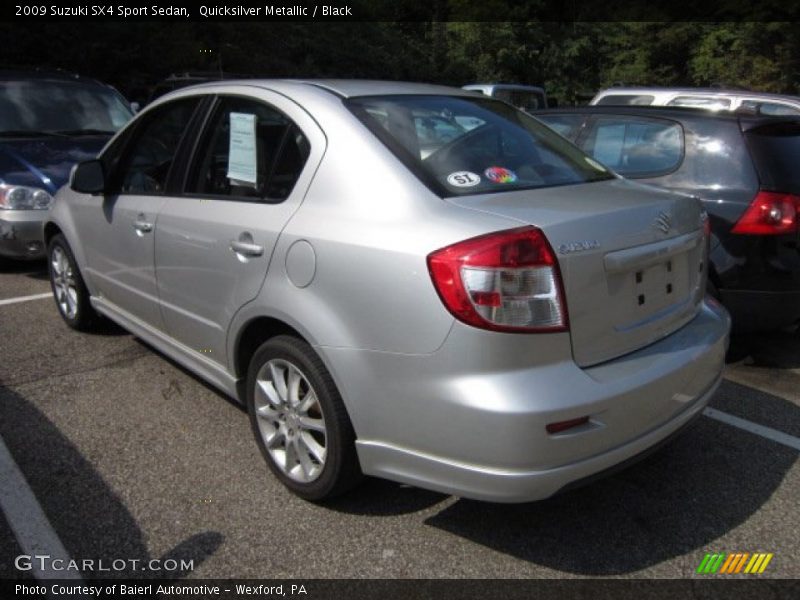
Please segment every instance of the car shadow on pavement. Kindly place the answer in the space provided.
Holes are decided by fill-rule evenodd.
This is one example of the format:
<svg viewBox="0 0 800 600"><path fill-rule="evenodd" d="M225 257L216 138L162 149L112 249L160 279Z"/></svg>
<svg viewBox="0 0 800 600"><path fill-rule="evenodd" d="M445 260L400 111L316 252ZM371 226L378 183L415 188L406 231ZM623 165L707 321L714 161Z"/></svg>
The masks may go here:
<svg viewBox="0 0 800 600"><path fill-rule="evenodd" d="M207 559L214 554L223 542L223 535L214 531L199 532L182 541L162 556L151 556L142 531L122 500L109 486L75 446L35 407L23 397L4 386L0 386L0 434L39 502L47 517L70 556L79 562L84 559L101 560L107 569L116 560L121 568L103 572L82 572L84 579L119 577L142 578L162 577L181 578L190 574L191 569L180 570L182 561L192 561L195 570ZM179 570L167 571L144 570L152 559L158 559L162 566L167 559L176 559ZM0 559L6 567L13 564L14 557L5 555L7 550L0 550ZM12 567L0 570L0 578L17 577L16 571ZM16 545L0 539L0 548L11 548ZM47 548L42 548L42 554L47 554Z"/></svg>
<svg viewBox="0 0 800 600"><path fill-rule="evenodd" d="M47 262L44 259L32 261L20 261L5 259L0 256L0 273L9 274L21 274L33 279L41 280L45 281L49 279L48 268Z"/></svg>
<svg viewBox="0 0 800 600"><path fill-rule="evenodd" d="M396 516L421 511L450 498L448 495L376 478L368 478L356 489L345 495L325 502L324 507L343 513L364 516Z"/></svg>
<svg viewBox="0 0 800 600"><path fill-rule="evenodd" d="M427 524L503 553L559 571L588 576L607 576L628 574L691 552L699 553L713 546L714 541L742 524L771 498L798 457L796 451L713 420L703 416L674 441L641 462L608 478L539 502L514 505L502 505L460 500L426 520ZM773 402L791 404L773 396Z"/></svg>
<svg viewBox="0 0 800 600"><path fill-rule="evenodd" d="M409 486L374 478L368 478L353 492L330 500L324 503L325 507L336 511L350 514L370 516L391 516L416 512L434 505L448 498L449 496ZM157 354L170 365L186 374L207 390L246 414L246 407L192 372L142 339L134 337L135 341L145 348ZM169 388L165 393L165 401L172 392Z"/></svg>

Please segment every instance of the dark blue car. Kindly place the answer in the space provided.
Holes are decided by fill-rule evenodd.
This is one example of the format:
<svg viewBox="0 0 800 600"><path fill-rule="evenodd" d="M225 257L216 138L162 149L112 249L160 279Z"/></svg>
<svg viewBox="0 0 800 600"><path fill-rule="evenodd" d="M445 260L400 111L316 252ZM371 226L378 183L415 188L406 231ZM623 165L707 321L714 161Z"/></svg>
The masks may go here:
<svg viewBox="0 0 800 600"><path fill-rule="evenodd" d="M0 72L0 258L29 259L44 257L45 251L42 236L42 221L56 191L67 182L71 168L76 163L94 157L116 131L132 117L131 109L123 97L113 88L93 80L63 73L11 72Z"/></svg>

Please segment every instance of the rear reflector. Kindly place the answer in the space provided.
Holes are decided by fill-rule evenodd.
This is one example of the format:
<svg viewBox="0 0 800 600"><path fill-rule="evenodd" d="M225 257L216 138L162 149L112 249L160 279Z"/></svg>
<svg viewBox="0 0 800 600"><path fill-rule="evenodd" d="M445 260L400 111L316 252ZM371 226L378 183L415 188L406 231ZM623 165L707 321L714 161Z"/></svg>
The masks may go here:
<svg viewBox="0 0 800 600"><path fill-rule="evenodd" d="M800 212L800 195L763 191L759 191L745 212L733 228L732 233L738 234L761 235L777 235L797 232L798 226L798 212Z"/></svg>
<svg viewBox="0 0 800 600"><path fill-rule="evenodd" d="M535 227L523 227L490 234L466 240L431 253L427 259L429 271L435 287L446 308L459 320L479 328L512 332L554 332L567 330L567 315L561 278L555 255L543 233Z"/></svg>
<svg viewBox="0 0 800 600"><path fill-rule="evenodd" d="M589 422L589 416L582 417L565 421L557 422L546 425L546 431L551 434L559 433L569 429L583 425Z"/></svg>

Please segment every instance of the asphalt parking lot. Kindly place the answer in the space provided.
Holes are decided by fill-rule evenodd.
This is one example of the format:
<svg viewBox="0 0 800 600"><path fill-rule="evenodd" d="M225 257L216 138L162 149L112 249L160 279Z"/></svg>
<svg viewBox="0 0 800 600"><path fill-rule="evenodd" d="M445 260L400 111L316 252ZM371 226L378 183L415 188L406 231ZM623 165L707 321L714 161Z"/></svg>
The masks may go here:
<svg viewBox="0 0 800 600"><path fill-rule="evenodd" d="M710 577L694 573L707 553L760 552L774 555L761 578L800 578L796 541L800 538L800 466L800 335L785 332L749 338L740 361L729 366L725 381L711 404L717 418L704 416L671 444L631 468L588 486L538 503L508 506L470 501L372 479L354 493L322 507L295 498L269 474L253 440L246 414L240 407L134 337L110 325L102 334L76 334L62 323L53 304L43 263L0 267L0 434L56 537L74 559L192 561L193 567L171 575L189 578L559 578L611 576L654 578ZM13 559L21 553L7 516L0 519L0 578L32 576L16 570ZM153 575L128 566L110 575L134 576Z"/></svg>

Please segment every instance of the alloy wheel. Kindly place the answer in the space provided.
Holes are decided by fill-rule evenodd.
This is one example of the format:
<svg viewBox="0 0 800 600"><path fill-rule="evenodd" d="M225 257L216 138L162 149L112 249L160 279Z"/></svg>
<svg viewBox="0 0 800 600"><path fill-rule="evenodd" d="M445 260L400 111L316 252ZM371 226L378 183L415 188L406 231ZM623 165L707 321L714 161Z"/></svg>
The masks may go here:
<svg viewBox="0 0 800 600"><path fill-rule="evenodd" d="M294 363L276 358L265 363L257 373L255 384L254 406L259 430L267 450L275 464L290 479L302 483L310 483L319 477L325 465L328 439L325 420L317 394L302 371Z"/></svg>
<svg viewBox="0 0 800 600"><path fill-rule="evenodd" d="M78 311L78 289L72 265L66 253L60 246L56 246L51 253L51 274L56 301L59 309L66 318L70 320L75 319Z"/></svg>

